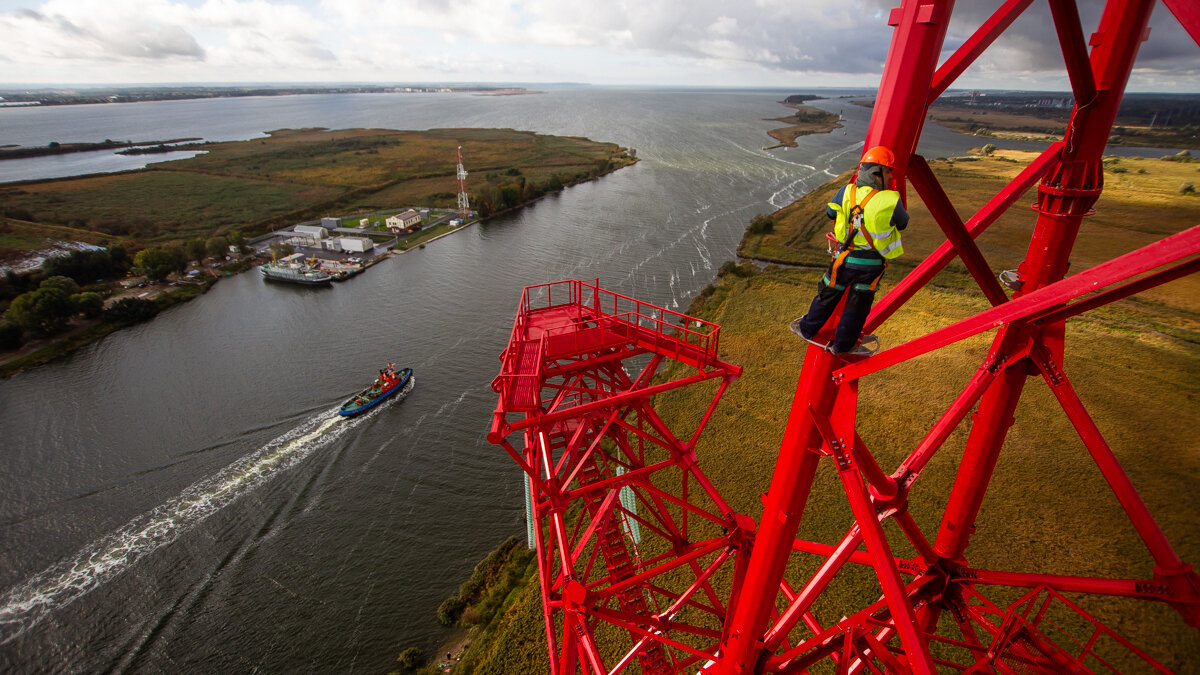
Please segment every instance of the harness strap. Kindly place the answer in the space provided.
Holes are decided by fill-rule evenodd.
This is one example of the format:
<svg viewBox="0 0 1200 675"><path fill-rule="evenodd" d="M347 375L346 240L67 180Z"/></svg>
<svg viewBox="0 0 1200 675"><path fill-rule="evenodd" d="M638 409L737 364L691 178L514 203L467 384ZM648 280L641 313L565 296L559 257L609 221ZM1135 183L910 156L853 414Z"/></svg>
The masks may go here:
<svg viewBox="0 0 1200 675"><path fill-rule="evenodd" d="M875 278L869 286L869 290L873 292L875 291L887 268L888 268L888 264L885 259L884 263L883 268L880 272Z"/></svg>
<svg viewBox="0 0 1200 675"><path fill-rule="evenodd" d="M836 285L838 271L850 252L850 250L843 248L836 257L832 264L828 275L830 280L829 285Z"/></svg>
<svg viewBox="0 0 1200 675"><path fill-rule="evenodd" d="M850 212L847 216L847 240L841 244L844 249L849 249L853 247L853 240L856 233L861 232L873 251L877 250L874 239L870 234L864 223L861 228L855 221L855 214L865 218L865 207L880 190L872 190L861 204L857 204L856 185L852 183L849 186Z"/></svg>

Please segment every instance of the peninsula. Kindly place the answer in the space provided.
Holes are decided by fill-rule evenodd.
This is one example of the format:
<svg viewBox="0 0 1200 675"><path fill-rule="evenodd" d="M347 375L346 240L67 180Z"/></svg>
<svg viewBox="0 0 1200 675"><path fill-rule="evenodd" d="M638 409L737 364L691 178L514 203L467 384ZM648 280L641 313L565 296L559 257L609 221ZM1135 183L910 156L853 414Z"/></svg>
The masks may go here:
<svg viewBox="0 0 1200 675"><path fill-rule="evenodd" d="M203 153L188 159L153 163L137 171L0 185L0 263L12 268L14 262L57 241L81 242L120 253L101 262L99 275L87 254L78 252L79 265L67 265L76 286L70 293L99 295L106 308L131 293L159 309L200 294L219 277L246 269L252 264L241 245L260 235L308 221L416 207L446 212L458 206L457 151L461 146L472 213L480 219L515 209L545 195L637 162L634 150L578 137L559 137L509 129L438 129L423 131L312 128L275 130L259 140L204 144ZM121 312L122 321L105 323L99 310L84 319L62 304L63 320L44 324L28 319L18 333L10 312L0 328L0 376L49 360L108 332L131 315ZM0 277L0 310L6 310L24 294L37 291L46 274L39 270ZM119 282L126 271L149 276L141 290L122 289ZM442 231L434 226L405 241L405 247L416 247ZM154 314L145 307L132 315L139 319ZM18 348L8 338L16 331Z"/></svg>

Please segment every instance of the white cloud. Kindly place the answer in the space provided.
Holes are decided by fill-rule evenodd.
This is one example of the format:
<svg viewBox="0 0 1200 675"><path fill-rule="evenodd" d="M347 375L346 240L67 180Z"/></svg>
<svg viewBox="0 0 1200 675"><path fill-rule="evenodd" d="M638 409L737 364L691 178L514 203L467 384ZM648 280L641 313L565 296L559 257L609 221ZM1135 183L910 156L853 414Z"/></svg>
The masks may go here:
<svg viewBox="0 0 1200 675"><path fill-rule="evenodd" d="M588 81L596 83L867 86L877 81L893 33L884 20L896 0L755 0L741 3L713 0L616 0L566 3L561 0L196 0L27 0L29 9L0 11L0 82L241 81L428 81L505 79L511 81ZM1062 62L1046 5L1038 3L955 85L969 87L1029 85L1041 81L1062 87ZM1191 84L1192 91L1200 88L1195 46L1165 10L1155 12L1153 39L1145 45L1134 81ZM948 49L964 41L996 6L991 0L958 0L947 40ZM1085 36L1095 27L1099 4L1082 0Z"/></svg>

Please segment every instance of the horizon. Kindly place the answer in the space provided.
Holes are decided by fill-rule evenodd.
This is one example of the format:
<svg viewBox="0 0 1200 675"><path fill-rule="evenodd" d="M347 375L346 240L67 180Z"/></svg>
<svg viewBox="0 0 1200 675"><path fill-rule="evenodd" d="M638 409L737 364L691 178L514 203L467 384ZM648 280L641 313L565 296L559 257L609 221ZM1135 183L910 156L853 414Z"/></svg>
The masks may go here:
<svg viewBox="0 0 1200 675"><path fill-rule="evenodd" d="M342 87L382 88L415 87L427 88L440 87L463 89L520 89L535 93L541 88L584 88L650 90L694 90L788 92L800 93L817 91L848 92L853 96L877 94L877 87L825 86L749 85L638 84L572 82L448 81L332 81L271 81L104 83L0 83L0 92L64 92L76 90L213 89L270 88L320 89ZM948 88L938 99L959 95L999 93L1017 94L1026 93L1073 95L1071 89L1006 88L998 87ZM1175 91L1126 89L1124 96L1147 94L1184 97L1193 96L1200 97L1200 91Z"/></svg>

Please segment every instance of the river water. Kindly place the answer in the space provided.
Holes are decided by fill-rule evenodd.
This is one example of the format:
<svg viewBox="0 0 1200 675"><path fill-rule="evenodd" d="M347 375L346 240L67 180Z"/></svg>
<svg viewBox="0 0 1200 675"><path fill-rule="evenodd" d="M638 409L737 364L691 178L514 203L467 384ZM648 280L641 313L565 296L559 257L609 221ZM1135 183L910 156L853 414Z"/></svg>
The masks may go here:
<svg viewBox="0 0 1200 675"><path fill-rule="evenodd" d="M801 138L797 149L764 151L786 92L564 88L527 96L417 95L297 96L0 110L0 143L39 144L84 140L243 139L283 127L508 127L608 141L635 148L642 162L392 259L330 290L267 285L254 272L223 280L206 295L55 362L0 383L0 672L387 672L406 646L435 647L444 634L434 614L482 556L509 535L523 533L520 472L485 436L495 398L491 388L522 286L569 278L597 279L612 290L681 310L731 257L749 218L787 204L857 160L870 111L832 98L817 105L846 115L845 132ZM336 418L336 407L388 361L414 368L416 383L407 397L349 421ZM104 152L6 163L1 180L118 169ZM979 141L930 126L920 148L928 157L958 153Z"/></svg>

